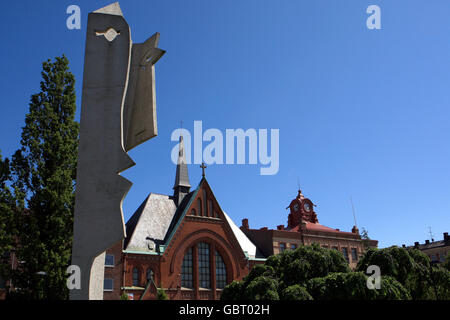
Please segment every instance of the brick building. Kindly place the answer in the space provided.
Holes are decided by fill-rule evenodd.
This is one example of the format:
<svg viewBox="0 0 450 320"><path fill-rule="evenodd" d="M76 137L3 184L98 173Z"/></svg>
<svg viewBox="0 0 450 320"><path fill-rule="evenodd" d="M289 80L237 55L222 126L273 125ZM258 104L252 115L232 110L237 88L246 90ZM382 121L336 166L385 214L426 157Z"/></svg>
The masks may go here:
<svg viewBox="0 0 450 320"><path fill-rule="evenodd" d="M147 197L126 224L127 238L106 251L104 300L120 299L121 294L126 293L133 299L156 299L157 288L162 288L170 299L218 299L224 286L234 280L242 279L255 263L263 263L265 260L254 245L221 208L204 174L197 188L191 192L183 146L183 141L180 137L180 150L173 195L164 195L152 193Z"/></svg>
<svg viewBox="0 0 450 320"><path fill-rule="evenodd" d="M377 247L379 241L373 240L365 240L361 238L358 228L354 226L351 232L346 232L335 229L319 224L317 215L314 209L315 206L311 200L305 197L299 189L297 197L291 201L289 206L290 212L288 216L288 226L280 225L275 229L269 229L266 227L258 229L250 229L248 219L243 219L241 229L245 234L258 248L265 257L279 253L285 250L291 250L296 248L300 245L308 245L317 243L326 248L335 249L341 251L352 268L356 267L357 262L366 249L366 247Z"/></svg>
<svg viewBox="0 0 450 320"><path fill-rule="evenodd" d="M435 241L425 240L425 243L421 244L415 241L414 246L410 246L410 247L421 250L424 253L430 258L431 262L436 263L443 263L449 253L450 249L450 238L447 231L443 235L443 240ZM404 244L403 247L407 247Z"/></svg>

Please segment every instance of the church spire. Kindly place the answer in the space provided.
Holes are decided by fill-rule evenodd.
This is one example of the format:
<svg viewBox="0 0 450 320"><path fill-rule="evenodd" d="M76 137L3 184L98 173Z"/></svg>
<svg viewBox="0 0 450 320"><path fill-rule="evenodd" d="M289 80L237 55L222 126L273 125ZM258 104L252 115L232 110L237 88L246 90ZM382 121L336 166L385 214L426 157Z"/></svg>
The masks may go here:
<svg viewBox="0 0 450 320"><path fill-rule="evenodd" d="M176 175L174 187L173 186L174 192L174 199L177 206L181 203L185 195L189 193L191 185L190 186L187 166L185 153L183 140L183 136L180 134L179 147L179 152L176 171Z"/></svg>

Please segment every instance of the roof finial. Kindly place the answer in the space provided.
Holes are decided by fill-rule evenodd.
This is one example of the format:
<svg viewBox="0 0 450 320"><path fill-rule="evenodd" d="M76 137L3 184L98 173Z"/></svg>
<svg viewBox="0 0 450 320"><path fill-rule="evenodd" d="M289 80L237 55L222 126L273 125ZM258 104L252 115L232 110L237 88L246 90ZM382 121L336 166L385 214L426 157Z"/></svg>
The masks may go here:
<svg viewBox="0 0 450 320"><path fill-rule="evenodd" d="M202 168L202 177L205 178L205 168L207 168L207 167L204 162L201 163L203 164L199 167Z"/></svg>

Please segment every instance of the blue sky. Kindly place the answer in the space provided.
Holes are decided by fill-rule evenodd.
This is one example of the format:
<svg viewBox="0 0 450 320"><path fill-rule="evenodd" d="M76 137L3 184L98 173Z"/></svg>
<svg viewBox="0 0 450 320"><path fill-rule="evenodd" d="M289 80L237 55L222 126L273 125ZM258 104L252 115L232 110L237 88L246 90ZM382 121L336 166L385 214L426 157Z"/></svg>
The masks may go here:
<svg viewBox="0 0 450 320"><path fill-rule="evenodd" d="M297 193L297 179L306 197L316 203L319 223L348 231L354 226L350 198L354 201L358 226L367 228L372 239L378 239L380 247L421 242L428 238L428 227L432 228L435 239L442 239L442 232L449 232L450 218L450 89L450 24L448 20L450 2L361 0L249 1L148 1L119 1L125 17L131 26L133 42L143 42L156 31L161 34L159 47L167 51L156 67L157 112L159 136L129 152L137 165L123 173L134 184L124 202L124 212L126 220L150 192L171 194L176 169L169 156L175 143L170 140L171 133L183 121L183 127L192 131L194 120L202 120L204 129L272 129L280 129L280 167L277 175L260 176L260 165L211 165L206 169L207 177L222 207L239 226L242 218L249 218L250 228L271 227L287 223L287 206ZM3 98L0 122L0 149L3 156L9 157L19 146L21 130L31 95L39 91L41 62L64 53L69 58L71 69L77 80L77 121L80 113L83 63L87 14L114 1L72 1L14 1L3 5L0 22L2 34L0 93ZM80 30L68 30L66 8L72 4L80 5L82 18ZM381 30L368 30L366 8L373 3L381 8ZM190 165L191 185L196 186L201 178L201 169L196 165Z"/></svg>

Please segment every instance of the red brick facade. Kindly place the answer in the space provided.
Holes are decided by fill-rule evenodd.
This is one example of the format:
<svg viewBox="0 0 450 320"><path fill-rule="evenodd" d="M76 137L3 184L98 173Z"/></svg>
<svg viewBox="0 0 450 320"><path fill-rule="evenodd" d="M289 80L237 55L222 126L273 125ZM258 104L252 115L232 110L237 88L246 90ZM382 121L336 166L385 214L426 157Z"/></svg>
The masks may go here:
<svg viewBox="0 0 450 320"><path fill-rule="evenodd" d="M113 291L105 291L104 300L118 299L123 292L131 295L134 300L141 299L147 284L147 276L151 269L156 287L164 289L169 299L220 299L221 289L217 287L216 272L216 251L220 256L226 269L226 283L241 279L249 273L249 268L259 262L250 260L243 251L233 231L213 194L207 181L203 179L197 191L186 208L184 215L175 229L167 246L161 254L140 253L124 250L122 253L122 242L107 251L107 254L113 254L118 264L113 267L105 267L105 278L113 279L114 287ZM206 262L209 266L209 285L202 287L200 280L199 243L206 244L209 250L209 255ZM189 249L192 254L192 288L182 287L182 261ZM154 285L150 285L143 299L156 299L157 290Z"/></svg>
<svg viewBox="0 0 450 320"><path fill-rule="evenodd" d="M243 219L241 229L253 243L255 243L265 256L277 254L285 250L291 250L296 248L300 245L309 245L316 243L323 247L338 250L343 253L352 268L355 268L359 259L366 249L365 246L372 247L377 247L378 241L374 240L364 241L359 234L359 230L354 226L351 232L345 232L327 227L318 223L317 215L314 210L314 205L311 200L304 197L299 190L298 196L289 204L290 212L288 218L288 226L279 225L276 230L265 227L260 229L250 229L248 219Z"/></svg>

